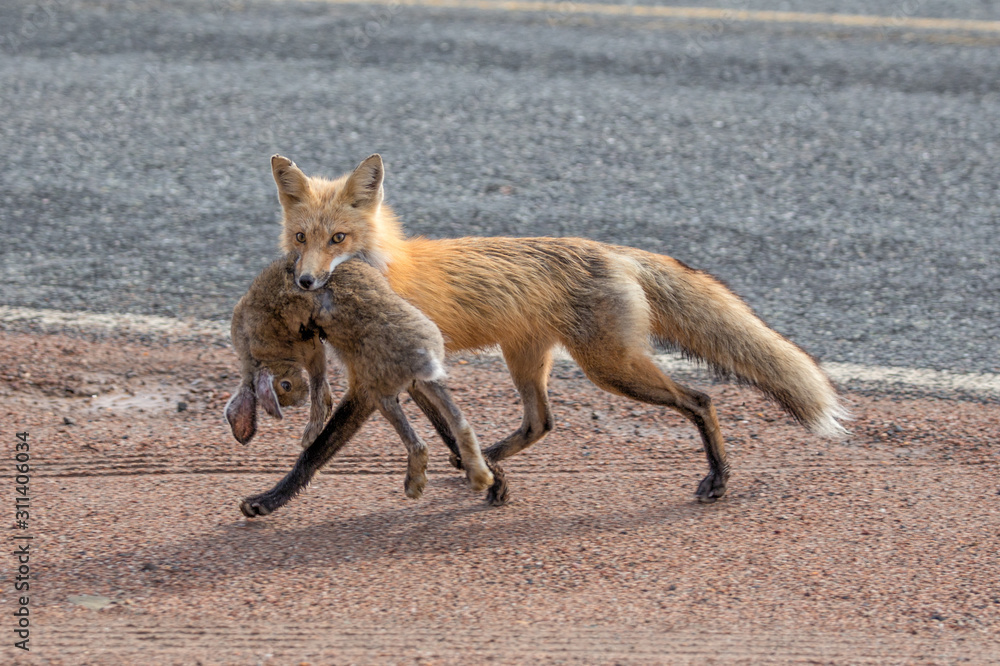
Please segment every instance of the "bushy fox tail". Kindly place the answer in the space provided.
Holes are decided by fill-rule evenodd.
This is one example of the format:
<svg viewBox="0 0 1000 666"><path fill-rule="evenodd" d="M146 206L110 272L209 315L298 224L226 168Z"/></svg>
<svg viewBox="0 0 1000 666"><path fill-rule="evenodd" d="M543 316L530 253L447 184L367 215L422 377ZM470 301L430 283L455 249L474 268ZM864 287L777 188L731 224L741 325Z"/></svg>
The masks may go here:
<svg viewBox="0 0 1000 666"><path fill-rule="evenodd" d="M671 258L637 251L640 267L640 280L651 308L653 337L660 343L680 348L685 354L706 362L720 373L753 385L777 401L789 413L813 432L834 438L848 433L838 420L850 418L849 413L840 404L835 390L828 376L806 352L770 328L735 294L717 279L707 273L693 269Z"/></svg>

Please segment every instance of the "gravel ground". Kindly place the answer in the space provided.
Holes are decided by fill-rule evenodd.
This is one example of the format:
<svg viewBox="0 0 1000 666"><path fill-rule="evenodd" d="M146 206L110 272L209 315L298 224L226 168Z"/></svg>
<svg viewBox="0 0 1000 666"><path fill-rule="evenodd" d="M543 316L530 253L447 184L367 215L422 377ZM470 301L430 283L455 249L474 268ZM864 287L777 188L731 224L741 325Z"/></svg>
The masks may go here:
<svg viewBox="0 0 1000 666"><path fill-rule="evenodd" d="M260 0L62 0L42 4L51 14L0 2L0 142L11 168L0 171L0 304L37 308L136 313L224 320L254 274L275 251L278 210L267 158L278 151L311 173L337 175L376 150L387 160L386 192L411 233L439 237L466 235L576 235L663 252L723 278L773 326L826 361L999 373L1000 264L995 258L1000 218L1000 35L942 31L860 30L818 25L628 20L558 11L529 13ZM797 0L791 3L733 0L731 7L999 19L998 2Z"/></svg>
<svg viewBox="0 0 1000 666"><path fill-rule="evenodd" d="M337 173L378 149L389 164L388 196L414 234L580 235L664 252L723 276L774 326L826 361L998 373L996 327L1000 61L996 34L599 18L568 11L545 14L330 5L289 0L60 0L0 4L0 135L10 167L0 174L0 305L225 320L251 277L275 250L277 210L266 158L280 150L312 172ZM303 495L272 516L247 522L237 510L240 497L268 488L292 465L305 413L267 423L247 448L234 442L220 415L236 376L235 356L215 338L83 337L0 328L0 440L10 466L18 431L31 433L30 528L31 544L31 653L12 648L14 590L0 591L4 663L98 664L511 663L1000 663L1000 459L996 402L873 390L846 394L857 417L851 438L833 443L810 436L754 393L692 372L684 379L716 397L734 469L727 500L705 507L692 499L706 466L695 432L682 417L598 392L570 365L556 365L552 394L558 430L507 464L513 503L493 510L466 488L422 419L413 422L432 445L430 484L419 502L404 498L404 449L386 424L374 419ZM451 384L485 444L506 435L521 417L517 397L499 360L469 356L453 359ZM691 0L703 6L999 19L1000 2Z"/></svg>
<svg viewBox="0 0 1000 666"><path fill-rule="evenodd" d="M250 446L236 444L220 416L237 372L233 351L219 344L103 339L0 331L0 419L4 444L12 455L15 431L28 430L31 443L32 627L30 655L3 646L16 664L145 663L211 664L557 662L994 663L1000 651L1000 500L996 405L968 401L850 393L846 397L857 416L850 439L834 443L809 435L754 392L692 374L688 381L708 390L717 403L734 469L727 500L700 506L691 495L706 466L694 431L677 415L599 392L571 365L557 365L552 384L556 432L506 465L514 501L494 510L466 488L422 418L413 420L431 446L430 480L423 500L409 501L402 492L404 449L384 422L374 419L304 494L273 515L247 522L236 507L240 497L270 487L293 462L306 410L294 410L283 422L266 421ZM486 357L457 357L451 364L451 386L485 443L513 428L521 410L501 362ZM13 592L5 585L0 600L10 630Z"/></svg>

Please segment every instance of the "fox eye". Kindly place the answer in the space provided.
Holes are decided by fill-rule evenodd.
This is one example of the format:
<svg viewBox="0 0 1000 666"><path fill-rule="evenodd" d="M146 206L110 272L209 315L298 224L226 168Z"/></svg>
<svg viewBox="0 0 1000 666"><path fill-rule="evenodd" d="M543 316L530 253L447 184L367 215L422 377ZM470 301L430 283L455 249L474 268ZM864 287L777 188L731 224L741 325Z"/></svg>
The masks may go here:
<svg viewBox="0 0 1000 666"><path fill-rule="evenodd" d="M305 234L301 232L297 232L295 235L296 240L301 243L305 242L306 236L305 238Z"/></svg>
<svg viewBox="0 0 1000 666"><path fill-rule="evenodd" d="M286 380L284 380L280 382L280 386L282 390L287 391L291 390L291 385L290 381Z"/></svg>
<svg viewBox="0 0 1000 666"><path fill-rule="evenodd" d="M334 234L330 242L334 244L339 244L344 240L346 236L344 233L339 232Z"/></svg>

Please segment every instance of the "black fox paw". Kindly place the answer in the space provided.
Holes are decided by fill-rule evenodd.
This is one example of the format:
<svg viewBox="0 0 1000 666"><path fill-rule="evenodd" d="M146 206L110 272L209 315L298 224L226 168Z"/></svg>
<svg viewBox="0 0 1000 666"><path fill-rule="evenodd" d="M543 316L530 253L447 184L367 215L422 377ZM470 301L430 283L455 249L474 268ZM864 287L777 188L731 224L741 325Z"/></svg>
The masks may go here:
<svg viewBox="0 0 1000 666"><path fill-rule="evenodd" d="M247 518L251 518L259 516L264 516L269 514L281 504L276 503L267 493L246 497L240 504L240 510Z"/></svg>
<svg viewBox="0 0 1000 666"><path fill-rule="evenodd" d="M452 453L449 457L449 462L455 469L460 470L464 470L463 466L462 461L459 455Z"/></svg>
<svg viewBox="0 0 1000 666"><path fill-rule="evenodd" d="M502 506L508 503L509 499L509 489L504 471L497 463L488 463L488 466L492 472L494 477L494 482L487 491L486 500L489 505L494 506Z"/></svg>

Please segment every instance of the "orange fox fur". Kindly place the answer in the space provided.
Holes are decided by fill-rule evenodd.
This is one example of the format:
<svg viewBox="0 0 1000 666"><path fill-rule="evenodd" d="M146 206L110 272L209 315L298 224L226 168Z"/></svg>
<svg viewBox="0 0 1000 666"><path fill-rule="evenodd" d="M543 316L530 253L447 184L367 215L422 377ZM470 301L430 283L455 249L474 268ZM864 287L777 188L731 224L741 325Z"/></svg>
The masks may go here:
<svg viewBox="0 0 1000 666"><path fill-rule="evenodd" d="M690 420L700 431L710 470L695 492L699 501L712 502L725 494L729 468L715 409L707 395L672 382L651 360L652 342L681 348L683 352L760 389L811 430L830 436L845 432L838 420L847 416L828 377L808 354L763 323L739 297L712 276L664 255L577 238L463 238L435 240L405 237L393 211L382 202L384 167L379 154L365 159L354 171L334 180L307 176L286 157L272 156L272 169L283 211L281 249L297 255L295 278L303 289L321 288L337 265L351 256L360 258L384 272L393 290L425 313L441 329L448 352L499 345L524 405L523 424L512 434L484 451L487 459L497 462L531 445L553 429L553 420L546 394L554 346L562 345L597 387L644 402L672 407Z"/></svg>

